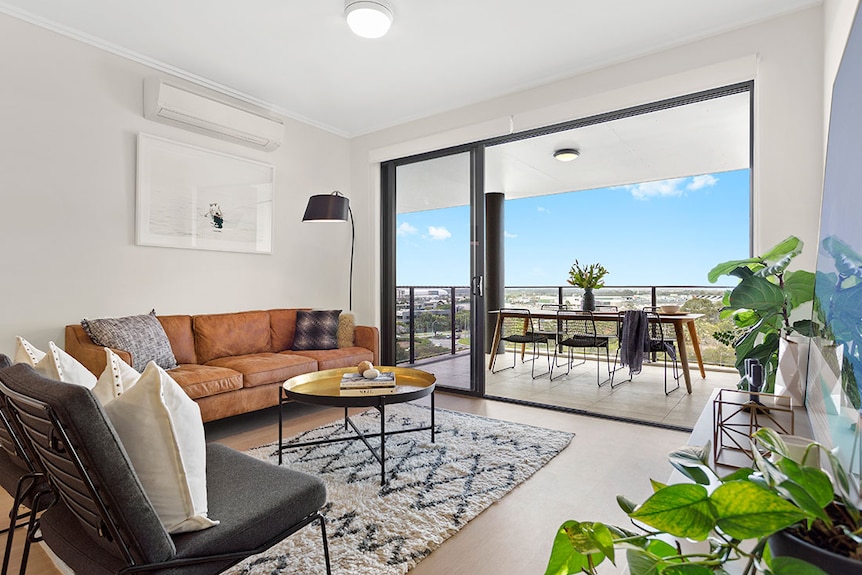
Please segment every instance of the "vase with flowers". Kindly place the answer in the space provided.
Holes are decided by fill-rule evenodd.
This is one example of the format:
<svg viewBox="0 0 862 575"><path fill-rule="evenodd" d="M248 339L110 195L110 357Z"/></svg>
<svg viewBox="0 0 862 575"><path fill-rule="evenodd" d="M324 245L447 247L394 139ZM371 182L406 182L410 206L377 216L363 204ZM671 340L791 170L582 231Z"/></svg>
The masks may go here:
<svg viewBox="0 0 862 575"><path fill-rule="evenodd" d="M577 259L569 271L569 278L567 281L570 285L584 289L582 301L582 309L588 311L593 311L595 308L595 297L593 291L605 286L603 278L610 273L605 267L598 263L581 266Z"/></svg>

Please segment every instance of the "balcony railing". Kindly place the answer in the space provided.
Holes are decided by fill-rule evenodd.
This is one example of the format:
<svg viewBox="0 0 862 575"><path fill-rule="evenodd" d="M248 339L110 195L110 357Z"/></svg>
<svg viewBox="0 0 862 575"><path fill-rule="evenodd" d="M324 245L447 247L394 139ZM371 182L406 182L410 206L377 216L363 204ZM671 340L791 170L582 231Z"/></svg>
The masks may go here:
<svg viewBox="0 0 862 575"><path fill-rule="evenodd" d="M466 352L470 347L470 291L468 286L397 286L396 351L397 364L412 364L418 361ZM731 320L718 317L722 299L729 286L606 286L594 292L596 305L613 305L622 310L669 304L682 305L685 311L704 314L696 323L704 363L725 367L733 366L735 359L734 350L715 339L712 333L731 328ZM543 304L566 304L576 308L580 307L583 290L569 286L506 286L505 291L505 305L539 311Z"/></svg>

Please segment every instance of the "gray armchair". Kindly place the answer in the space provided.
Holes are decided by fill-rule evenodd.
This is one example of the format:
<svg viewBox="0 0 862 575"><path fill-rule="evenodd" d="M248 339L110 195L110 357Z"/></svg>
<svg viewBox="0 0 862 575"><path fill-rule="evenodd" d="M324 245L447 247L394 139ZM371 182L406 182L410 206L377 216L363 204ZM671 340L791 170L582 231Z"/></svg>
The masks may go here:
<svg viewBox="0 0 862 575"><path fill-rule="evenodd" d="M331 573L324 521L320 511L326 500L325 484L318 478L258 460L219 444L207 444L207 476L209 515L221 524L201 531L171 535L164 529L140 484L127 455L102 407L88 389L45 379L28 366L17 364L0 372L0 391L45 470L50 484L60 500L42 514L39 525L46 545L77 574L102 575L145 572L166 575L214 575L251 555L259 553L317 520L320 524L326 573Z"/></svg>

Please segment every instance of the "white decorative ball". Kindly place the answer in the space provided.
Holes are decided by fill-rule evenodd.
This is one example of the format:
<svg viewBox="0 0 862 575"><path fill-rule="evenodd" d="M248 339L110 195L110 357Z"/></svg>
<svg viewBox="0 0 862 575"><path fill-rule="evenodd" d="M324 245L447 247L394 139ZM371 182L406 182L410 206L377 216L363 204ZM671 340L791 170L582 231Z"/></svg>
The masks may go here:
<svg viewBox="0 0 862 575"><path fill-rule="evenodd" d="M363 377L367 379L373 379L377 378L380 374L380 371L374 368L372 368L363 372Z"/></svg>

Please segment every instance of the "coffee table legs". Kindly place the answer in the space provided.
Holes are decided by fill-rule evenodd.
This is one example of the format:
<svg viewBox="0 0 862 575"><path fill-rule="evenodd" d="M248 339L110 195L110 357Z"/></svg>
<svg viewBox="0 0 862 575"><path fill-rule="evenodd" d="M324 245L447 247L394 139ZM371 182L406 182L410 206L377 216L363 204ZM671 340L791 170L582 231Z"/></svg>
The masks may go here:
<svg viewBox="0 0 862 575"><path fill-rule="evenodd" d="M379 404L372 407L378 410L380 417L380 434L367 435L360 430L349 417L348 408L344 408L344 421L345 429L352 427L356 435L345 437L298 443L290 445L284 445L282 424L283 424L283 406L287 399L286 395L281 388L279 394L279 431L278 454L278 464L282 465L284 449L289 449L359 439L364 443L371 453L379 462L381 466L381 486L386 484L385 453L386 427L385 402L382 397ZM389 435L419 431L430 430L432 443L436 443L435 424L435 395L433 390L430 395L431 401L430 425L419 427L394 431L390 431ZM379 453L368 441L368 437L380 437Z"/></svg>

